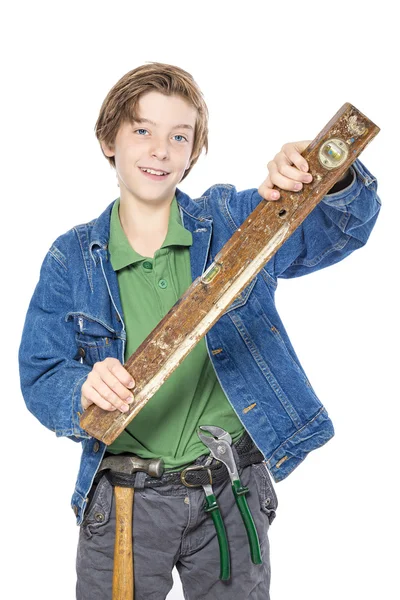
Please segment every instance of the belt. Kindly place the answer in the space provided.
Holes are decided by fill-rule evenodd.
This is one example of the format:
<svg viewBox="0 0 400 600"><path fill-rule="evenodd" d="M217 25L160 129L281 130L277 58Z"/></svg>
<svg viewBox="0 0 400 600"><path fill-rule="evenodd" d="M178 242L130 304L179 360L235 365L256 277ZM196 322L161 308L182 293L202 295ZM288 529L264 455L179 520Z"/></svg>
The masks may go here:
<svg viewBox="0 0 400 600"><path fill-rule="evenodd" d="M209 476L207 469L211 470L213 484L217 484L229 479L229 474L225 465L216 459L209 460L209 455L203 455L197 458L195 462L179 471L169 472L165 473L161 478L155 478L148 475L142 481L140 487L160 487L166 485L184 485L188 487L200 487L209 482ZM264 457L255 445L247 432L246 432L231 446L236 456L236 461L239 469L242 469L252 464L263 462ZM105 473L112 484L122 487L135 487L136 477L142 473L134 473L130 475L115 473Z"/></svg>

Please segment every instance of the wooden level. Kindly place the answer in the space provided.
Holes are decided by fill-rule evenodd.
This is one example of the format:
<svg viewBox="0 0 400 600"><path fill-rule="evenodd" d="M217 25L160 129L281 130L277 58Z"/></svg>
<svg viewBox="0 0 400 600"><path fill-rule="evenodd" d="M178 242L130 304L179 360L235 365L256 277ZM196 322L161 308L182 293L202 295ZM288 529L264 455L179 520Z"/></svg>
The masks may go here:
<svg viewBox="0 0 400 600"><path fill-rule="evenodd" d="M106 411L92 404L82 415L80 424L90 435L110 445L150 399L181 362L267 262L343 175L365 147L380 130L377 126L350 104L346 102L302 154L307 161L314 180L309 184L304 184L302 190L296 193L280 190L281 198L274 202L262 201L220 251L212 264L202 276L196 279L188 289L124 365L135 379L134 400L127 413Z"/></svg>

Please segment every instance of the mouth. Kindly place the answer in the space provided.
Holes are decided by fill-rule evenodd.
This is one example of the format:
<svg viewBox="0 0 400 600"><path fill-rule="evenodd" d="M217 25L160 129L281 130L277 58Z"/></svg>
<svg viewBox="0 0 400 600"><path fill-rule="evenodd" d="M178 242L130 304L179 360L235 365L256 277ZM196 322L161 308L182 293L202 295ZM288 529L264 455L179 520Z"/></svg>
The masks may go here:
<svg viewBox="0 0 400 600"><path fill-rule="evenodd" d="M139 168L144 175L154 180L166 178L169 174L169 172L149 168L145 167L139 167Z"/></svg>

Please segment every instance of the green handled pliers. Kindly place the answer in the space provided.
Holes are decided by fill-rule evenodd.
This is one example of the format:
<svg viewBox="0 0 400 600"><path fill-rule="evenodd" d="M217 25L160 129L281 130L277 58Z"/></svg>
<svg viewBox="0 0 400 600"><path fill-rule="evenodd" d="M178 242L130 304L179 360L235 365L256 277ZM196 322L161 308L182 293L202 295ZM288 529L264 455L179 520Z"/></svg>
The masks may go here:
<svg viewBox="0 0 400 600"><path fill-rule="evenodd" d="M220 580L229 580L230 576L230 556L228 542L225 528L217 500L212 488L212 474L206 462L206 465L198 465L190 466L183 470L181 474L181 480L184 485L188 487L203 487L206 498L205 512L210 513L216 530L219 545L220 561ZM204 470L207 474L207 483L205 478L203 484L191 484L186 479L187 472L193 470Z"/></svg>
<svg viewBox="0 0 400 600"><path fill-rule="evenodd" d="M231 445L232 441L230 434L221 428L214 426L200 426L201 430L209 432L212 435L206 435L198 431L198 435L201 440L210 450L211 455L225 465L228 471L231 480L233 493L244 524L246 529L248 539L250 548L251 559L254 564L262 564L260 545L258 535L245 495L249 490L241 484Z"/></svg>

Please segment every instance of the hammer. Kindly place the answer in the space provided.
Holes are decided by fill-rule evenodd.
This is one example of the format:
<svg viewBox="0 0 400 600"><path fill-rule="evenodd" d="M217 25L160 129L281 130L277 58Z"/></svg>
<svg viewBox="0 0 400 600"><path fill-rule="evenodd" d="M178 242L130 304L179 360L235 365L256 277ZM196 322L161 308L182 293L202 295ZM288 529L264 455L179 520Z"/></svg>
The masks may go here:
<svg viewBox="0 0 400 600"><path fill-rule="evenodd" d="M114 551L113 580L112 591L112 600L134 600L133 548L132 538L133 512L134 488L114 485L114 493L116 505L116 529ZM164 471L164 463L162 459L142 459L136 456L115 455L104 458L98 472L105 470L110 470L112 474L129 475L139 471L146 472L152 477L160 478Z"/></svg>

